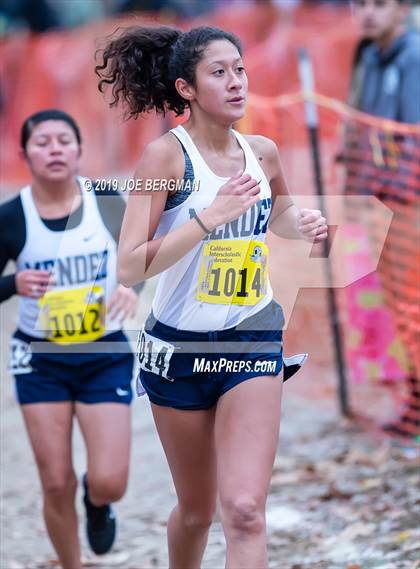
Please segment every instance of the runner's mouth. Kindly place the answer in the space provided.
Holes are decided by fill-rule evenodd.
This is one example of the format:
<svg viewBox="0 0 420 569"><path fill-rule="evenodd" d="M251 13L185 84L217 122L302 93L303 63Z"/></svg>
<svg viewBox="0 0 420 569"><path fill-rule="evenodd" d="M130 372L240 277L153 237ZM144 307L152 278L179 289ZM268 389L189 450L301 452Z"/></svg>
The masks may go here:
<svg viewBox="0 0 420 569"><path fill-rule="evenodd" d="M54 161L47 164L48 169L49 168L61 167L65 167L68 165L64 162L60 161Z"/></svg>

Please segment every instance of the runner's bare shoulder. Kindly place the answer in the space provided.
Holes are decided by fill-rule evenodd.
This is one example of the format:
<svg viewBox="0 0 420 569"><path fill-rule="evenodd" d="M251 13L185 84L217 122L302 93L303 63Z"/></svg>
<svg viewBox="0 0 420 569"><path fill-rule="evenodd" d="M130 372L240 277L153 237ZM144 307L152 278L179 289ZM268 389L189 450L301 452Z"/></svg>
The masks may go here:
<svg viewBox="0 0 420 569"><path fill-rule="evenodd" d="M250 146L269 180L274 176L277 170L279 157L277 145L270 139L261 135L245 135L244 137Z"/></svg>
<svg viewBox="0 0 420 569"><path fill-rule="evenodd" d="M172 133L168 132L149 143L144 150L137 168L136 172L142 174L146 171L150 177L154 177L163 179L182 179L185 168L185 161L181 145Z"/></svg>

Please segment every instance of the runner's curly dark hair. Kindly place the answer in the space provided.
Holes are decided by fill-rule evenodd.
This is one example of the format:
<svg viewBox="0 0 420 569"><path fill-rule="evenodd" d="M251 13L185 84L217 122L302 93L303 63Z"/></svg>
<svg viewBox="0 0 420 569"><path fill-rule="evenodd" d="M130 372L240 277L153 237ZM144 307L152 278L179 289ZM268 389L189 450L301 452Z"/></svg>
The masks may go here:
<svg viewBox="0 0 420 569"><path fill-rule="evenodd" d="M110 106L116 106L121 102L125 105L128 117L137 118L139 114L153 110L163 114L170 110L181 116L189 103L181 97L175 87L175 79L181 78L194 85L195 69L207 46L213 41L222 40L230 41L242 55L241 41L234 35L218 28L210 27L199 27L183 32L175 28L164 26L160 27L135 27L124 29L120 35L112 36L104 49L98 51L96 55L98 63L94 69L99 79L98 89L103 93L107 85L112 85L112 99Z"/></svg>

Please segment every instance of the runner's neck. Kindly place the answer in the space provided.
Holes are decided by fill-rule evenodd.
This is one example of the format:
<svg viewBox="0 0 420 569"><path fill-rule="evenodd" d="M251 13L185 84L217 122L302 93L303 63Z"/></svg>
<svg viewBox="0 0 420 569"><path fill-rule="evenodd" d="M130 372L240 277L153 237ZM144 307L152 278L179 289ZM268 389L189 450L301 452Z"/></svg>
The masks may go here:
<svg viewBox="0 0 420 569"><path fill-rule="evenodd" d="M81 194L79 184L74 177L72 180L61 183L47 183L43 181L42 185L38 180L34 180L31 186L33 199L41 218L48 219L52 219L69 215L79 207L81 203Z"/></svg>

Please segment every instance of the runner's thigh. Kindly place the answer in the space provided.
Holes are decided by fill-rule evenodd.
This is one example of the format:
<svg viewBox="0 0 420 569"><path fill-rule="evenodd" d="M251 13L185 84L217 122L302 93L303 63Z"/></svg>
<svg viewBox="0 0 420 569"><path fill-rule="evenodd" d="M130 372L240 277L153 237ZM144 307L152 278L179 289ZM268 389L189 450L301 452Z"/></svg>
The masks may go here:
<svg viewBox="0 0 420 569"><path fill-rule="evenodd" d="M190 510L204 507L211 510L215 507L217 489L214 438L214 409L204 410L186 411L152 404L153 413L158 432L167 458L174 482L180 506Z"/></svg>
<svg viewBox="0 0 420 569"><path fill-rule="evenodd" d="M102 403L88 404L76 402L76 414L87 448L89 476L93 478L102 478L105 473L110 477L121 475L127 477L130 451L131 435L131 411L129 405L121 403Z"/></svg>
<svg viewBox="0 0 420 569"><path fill-rule="evenodd" d="M34 403L21 406L22 411L31 444L40 474L42 484L44 488L61 487L74 475L73 471L71 442L72 438L73 404L69 402Z"/></svg>
<svg viewBox="0 0 420 569"><path fill-rule="evenodd" d="M282 373L278 376L260 377L250 379L239 384L221 397L217 406L215 427L219 493L221 501L230 501L241 495L264 501L268 490L278 442L281 404L282 382Z"/></svg>

